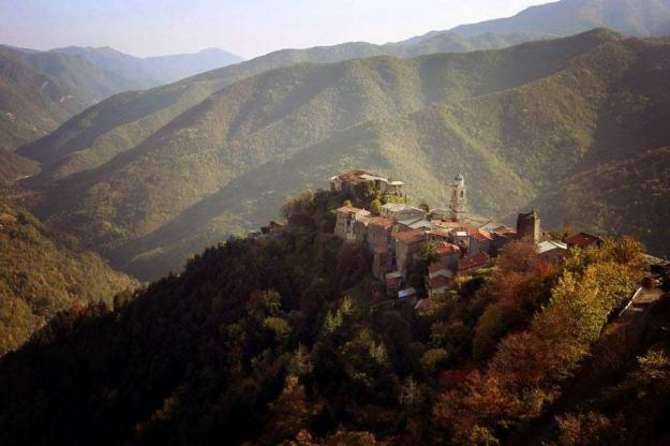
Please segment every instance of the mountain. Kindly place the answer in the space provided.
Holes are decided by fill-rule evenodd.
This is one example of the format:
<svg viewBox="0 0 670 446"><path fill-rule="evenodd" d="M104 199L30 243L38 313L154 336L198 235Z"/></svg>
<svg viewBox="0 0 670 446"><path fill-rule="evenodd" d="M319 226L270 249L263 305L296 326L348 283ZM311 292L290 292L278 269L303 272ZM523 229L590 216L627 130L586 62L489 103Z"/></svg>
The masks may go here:
<svg viewBox="0 0 670 446"><path fill-rule="evenodd" d="M111 305L114 295L133 288L139 284L124 274L114 271L99 257L78 247L75 240L52 232L12 198L15 192L0 184L0 356L21 346L33 333L51 320L59 311L68 310L74 305L86 305L104 302Z"/></svg>
<svg viewBox="0 0 670 446"><path fill-rule="evenodd" d="M533 34L487 35L465 38L453 33L444 33L426 42L420 39L384 45L375 45L367 43L348 43L327 47L317 47L304 50L281 50L258 58L205 73L173 84L143 92L129 92L101 103L73 119L45 138L25 148L23 152L26 156L40 161L45 169L43 178L56 179L99 166L119 154L136 146L178 116L216 92L241 80L278 68L305 63L323 64L384 55L407 57L443 52L465 52L477 49L489 49L507 47L519 42L541 39L546 34ZM109 56L122 57L114 52Z"/></svg>
<svg viewBox="0 0 670 446"><path fill-rule="evenodd" d="M657 149L642 150L624 159L614 160L580 172L559 182L555 190L544 195L536 205L545 210L545 218L554 224L567 220L577 227L592 228L601 233L613 233L620 231L636 234L651 248L667 254L670 250L670 231L665 223L670 220L670 213L666 205L670 192L670 148L662 147Z"/></svg>
<svg viewBox="0 0 670 446"><path fill-rule="evenodd" d="M605 27L627 35L641 37L664 36L668 34L668 25L670 21L670 0L562 0L531 7L510 18L497 19L475 24L459 26L451 30L467 37L488 33L508 33L512 32L531 33L546 33L562 36L574 34L598 27Z"/></svg>
<svg viewBox="0 0 670 446"><path fill-rule="evenodd" d="M42 136L55 129L69 118L103 99L125 90L136 88L140 85L125 80L90 63L80 57L54 53L29 51L0 46L0 149L12 151L18 147Z"/></svg>
<svg viewBox="0 0 670 446"><path fill-rule="evenodd" d="M244 61L241 57L220 49L211 49L203 50L197 53L141 58L126 54L109 47L96 48L86 47L67 47L50 51L52 53L67 54L79 56L100 67L121 77L138 83L145 88L155 87L162 84L166 84L204 72Z"/></svg>
<svg viewBox="0 0 670 446"><path fill-rule="evenodd" d="M322 187L329 176L346 168L365 167L408 180L414 200L426 199L436 207L445 203L447 181L460 170L467 175L473 212L502 217L551 193L553 184L587 169L666 145L669 137L663 123L667 115L668 96L663 86L668 69L668 43L624 38L611 32L599 30L569 38L531 43L503 50L445 55L432 55L406 60L382 57L323 65L305 64L273 70L228 86L177 117L140 144L98 167L46 185L46 196L36 212L61 229L74 230L91 246L113 259L115 265L137 274L159 264L146 278L159 276L163 268L177 269L190 253L229 234L255 228L278 213L280 202L307 187ZM633 232L644 237L648 227ZM665 245L651 247L662 253Z"/></svg>

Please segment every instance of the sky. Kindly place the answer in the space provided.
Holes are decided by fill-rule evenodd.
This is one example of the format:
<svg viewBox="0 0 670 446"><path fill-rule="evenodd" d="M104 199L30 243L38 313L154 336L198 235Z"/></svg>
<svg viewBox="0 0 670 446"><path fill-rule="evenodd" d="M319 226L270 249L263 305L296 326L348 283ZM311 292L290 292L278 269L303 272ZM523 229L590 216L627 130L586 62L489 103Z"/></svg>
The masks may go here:
<svg viewBox="0 0 670 446"><path fill-rule="evenodd" d="M445 30L457 25L513 15L529 6L545 3L549 0L231 0L0 0L0 44L45 50L72 45L97 47L109 46L133 55L148 56L193 52L208 48L222 48L247 58L255 57L281 48L301 48L355 41L378 43L402 40L434 30Z"/></svg>

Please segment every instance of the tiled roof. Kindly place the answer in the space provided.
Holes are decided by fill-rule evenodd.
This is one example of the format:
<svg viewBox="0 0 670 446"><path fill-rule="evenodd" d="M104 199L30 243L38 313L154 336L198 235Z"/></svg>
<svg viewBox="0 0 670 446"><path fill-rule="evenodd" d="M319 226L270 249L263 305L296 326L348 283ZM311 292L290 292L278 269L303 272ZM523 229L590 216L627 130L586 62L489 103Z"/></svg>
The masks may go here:
<svg viewBox="0 0 670 446"><path fill-rule="evenodd" d="M459 263L459 271L465 271L474 269L479 268L485 266L490 262L490 258L487 254L483 253L478 253L473 255L462 258Z"/></svg>
<svg viewBox="0 0 670 446"><path fill-rule="evenodd" d="M429 233L431 236L443 238L449 238L451 233L448 230L434 227Z"/></svg>
<svg viewBox="0 0 670 446"><path fill-rule="evenodd" d="M366 215L370 215L370 212L366 210L348 206L344 206L337 209L336 212L340 213L361 214Z"/></svg>
<svg viewBox="0 0 670 446"><path fill-rule="evenodd" d="M446 255L456 253L460 253L460 248L456 245L451 243L445 242L441 242L437 244L436 248L436 252L441 255Z"/></svg>
<svg viewBox="0 0 670 446"><path fill-rule="evenodd" d="M396 223L392 220L384 217L373 217L369 219L369 226L381 227L382 228L387 229L393 226Z"/></svg>
<svg viewBox="0 0 670 446"><path fill-rule="evenodd" d="M567 250L567 244L560 242L551 240L547 240L540 243L538 243L536 250L538 254L542 254L559 249L562 250Z"/></svg>
<svg viewBox="0 0 670 446"><path fill-rule="evenodd" d="M492 240L492 238L491 234L487 231L480 229L469 229L468 231L468 235L473 238L479 241L483 242Z"/></svg>
<svg viewBox="0 0 670 446"><path fill-rule="evenodd" d="M406 230L408 231L403 231L395 233L392 236L395 240L403 242L408 243L418 242L425 239L425 232L421 230Z"/></svg>
<svg viewBox="0 0 670 446"><path fill-rule="evenodd" d="M576 246L583 249L588 247L602 242L601 238L591 234L582 232L572 236L567 239L566 242L568 246Z"/></svg>

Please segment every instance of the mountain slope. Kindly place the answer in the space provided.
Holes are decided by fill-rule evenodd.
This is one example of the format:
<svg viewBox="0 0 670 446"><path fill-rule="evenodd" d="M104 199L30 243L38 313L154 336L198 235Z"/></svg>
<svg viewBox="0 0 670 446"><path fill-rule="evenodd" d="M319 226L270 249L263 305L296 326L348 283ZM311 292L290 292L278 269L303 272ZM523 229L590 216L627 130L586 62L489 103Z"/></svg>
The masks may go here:
<svg viewBox="0 0 670 446"><path fill-rule="evenodd" d="M667 34L667 25L670 20L670 0L561 0L551 3L530 7L513 17L493 20L476 24L459 26L451 30L467 37L487 33L533 32L548 33L556 35L569 35L599 27L606 27L626 35L639 37L662 36Z"/></svg>
<svg viewBox="0 0 670 446"><path fill-rule="evenodd" d="M134 280L123 274L115 272L97 255L78 248L76 242L66 236L58 235L46 228L26 210L9 198L13 193L0 184L0 356L21 346L32 333L47 323L57 312L68 309L76 304L86 305L101 302L111 303L115 294L137 286Z"/></svg>
<svg viewBox="0 0 670 446"><path fill-rule="evenodd" d="M566 222L577 228L587 228L605 234L621 233L625 231L642 239L655 252L666 254L670 252L670 231L667 224L670 219L670 213L667 204L670 194L670 148L664 147L639 153L627 159L608 162L594 168L583 171L562 181L555 190L542 196L536 205L545 210L544 215L549 223L558 224Z"/></svg>
<svg viewBox="0 0 670 446"><path fill-rule="evenodd" d="M20 146L46 134L77 113L107 97L129 89L139 88L139 85L119 77L96 66L77 56L45 52L37 52L21 50L0 46L0 149L14 150Z"/></svg>
<svg viewBox="0 0 670 446"><path fill-rule="evenodd" d="M119 154L134 147L179 115L216 92L241 80L278 68L304 63L333 63L354 59L385 55L401 57L410 57L441 52L461 52L479 49L495 49L530 40L540 39L547 34L527 34L519 33L477 36L473 38L466 38L454 33L444 33L426 42L413 40L380 46L366 43L349 43L328 47L319 47L303 50L282 50L244 62L202 74L174 84L144 92L127 93L120 97L111 98L70 121L43 140L36 142L25 149L24 154L45 164L44 180L56 179L99 166Z"/></svg>
<svg viewBox="0 0 670 446"><path fill-rule="evenodd" d="M541 79L567 67L576 56L587 53L605 42L617 43L620 37L606 32L595 32L564 40L528 44L496 52L481 52L458 55L432 55L410 60L375 58L328 65L303 65L275 70L240 82L222 90L175 119L139 146L118 156L98 169L71 176L51 187L39 212L59 226L73 228L93 246L108 249L156 230L208 195L214 193L238 176L270 161L289 158L324 141L336 133L368 121L391 122L375 132L392 142L395 134L387 135L396 125L393 119L408 115L440 102L454 103L517 87ZM431 133L431 128L407 131L407 144L412 143L411 137L430 138L435 150L441 150L440 137ZM495 165L494 154L481 143L482 158ZM379 147L378 141L370 141L371 147ZM470 126L464 118L463 126Z"/></svg>

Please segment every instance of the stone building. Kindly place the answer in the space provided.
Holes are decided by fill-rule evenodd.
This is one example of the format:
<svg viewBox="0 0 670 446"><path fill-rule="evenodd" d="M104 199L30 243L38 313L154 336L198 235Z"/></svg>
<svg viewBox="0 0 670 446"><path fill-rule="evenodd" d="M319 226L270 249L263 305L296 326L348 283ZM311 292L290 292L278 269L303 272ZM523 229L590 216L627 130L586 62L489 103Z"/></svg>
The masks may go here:
<svg viewBox="0 0 670 446"><path fill-rule="evenodd" d="M517 236L519 240L530 242L536 244L540 242L542 238L541 224L541 220L536 210L532 210L528 212L520 213L517 220Z"/></svg>
<svg viewBox="0 0 670 446"><path fill-rule="evenodd" d="M397 221L418 220L422 220L426 217L426 213L424 210L404 204L394 203L388 203L382 206L381 213L383 217Z"/></svg>
<svg viewBox="0 0 670 446"><path fill-rule="evenodd" d="M348 242L364 241L365 233L360 224L365 224L364 220L368 218L371 214L369 211L348 206L344 206L336 210L337 219L336 220L335 235Z"/></svg>
<svg viewBox="0 0 670 446"><path fill-rule="evenodd" d="M410 261L414 255L419 253L427 239L425 232L421 230L411 230L394 233L392 237L394 240L396 265L399 272L404 276L407 274L407 269Z"/></svg>
<svg viewBox="0 0 670 446"><path fill-rule="evenodd" d="M458 174L450 186L450 200L449 207L451 220L457 222L463 221L466 213L467 195L464 177L460 174Z"/></svg>
<svg viewBox="0 0 670 446"><path fill-rule="evenodd" d="M404 184L402 181L394 181L390 179L379 176L371 172L363 170L353 170L330 178L331 191L336 192L343 192L356 193L356 187L363 184L367 184L382 194L402 196Z"/></svg>

